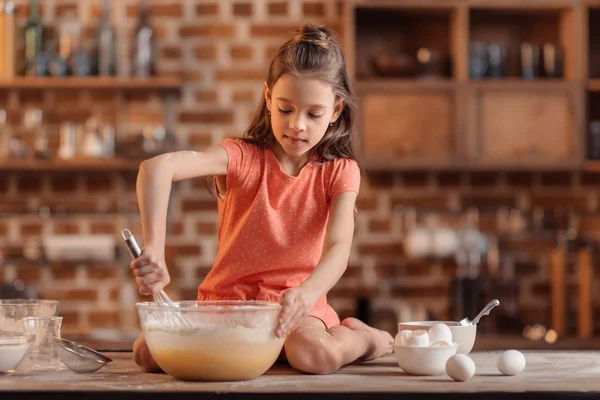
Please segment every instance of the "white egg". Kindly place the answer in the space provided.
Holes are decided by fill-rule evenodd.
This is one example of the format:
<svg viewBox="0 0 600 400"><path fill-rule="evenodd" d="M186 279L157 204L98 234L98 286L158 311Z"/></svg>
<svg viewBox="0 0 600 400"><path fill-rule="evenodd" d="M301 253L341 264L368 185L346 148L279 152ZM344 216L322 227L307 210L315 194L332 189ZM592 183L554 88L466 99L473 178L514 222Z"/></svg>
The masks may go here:
<svg viewBox="0 0 600 400"><path fill-rule="evenodd" d="M456 354L451 356L446 363L446 371L449 377L456 381L466 381L472 378L475 373L476 369L475 363L473 361L470 357L464 354Z"/></svg>
<svg viewBox="0 0 600 400"><path fill-rule="evenodd" d="M436 323L429 328L428 333L431 343L439 341L443 341L448 343L452 343L452 333L450 329L446 324L442 323Z"/></svg>
<svg viewBox="0 0 600 400"><path fill-rule="evenodd" d="M522 371L523 371L526 365L526 360L523 354L516 350L508 350L501 354L497 362L497 367L499 371L505 375L516 375Z"/></svg>
<svg viewBox="0 0 600 400"><path fill-rule="evenodd" d="M396 335L395 340L394 342L395 346L400 346L404 345L404 338L410 335L412 331L410 330L402 330Z"/></svg>
<svg viewBox="0 0 600 400"><path fill-rule="evenodd" d="M451 344L445 341L441 340L440 341L436 341L432 343L431 344L432 347L447 346L448 346Z"/></svg>
<svg viewBox="0 0 600 400"><path fill-rule="evenodd" d="M427 347L429 346L429 337L427 331L423 330L413 330L409 335L402 337L404 346Z"/></svg>

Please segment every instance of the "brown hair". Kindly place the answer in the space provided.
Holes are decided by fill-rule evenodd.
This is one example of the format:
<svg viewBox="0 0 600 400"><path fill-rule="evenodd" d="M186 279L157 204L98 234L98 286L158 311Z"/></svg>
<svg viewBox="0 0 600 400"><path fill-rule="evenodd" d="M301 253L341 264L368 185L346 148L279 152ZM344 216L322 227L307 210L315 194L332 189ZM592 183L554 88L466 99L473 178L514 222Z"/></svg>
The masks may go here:
<svg viewBox="0 0 600 400"><path fill-rule="evenodd" d="M349 77L346 69L344 56L340 46L336 39L337 34L327 27L305 24L298 30L294 37L283 44L278 50L269 67L266 83L271 91L279 78L286 74L292 74L296 76L309 76L331 85L337 99L343 100L343 108L339 117L327 130L324 136L318 144L310 150L309 157L310 162L321 164L339 158L346 158L359 162L353 138L355 118L357 108ZM261 96L260 103L253 117L249 127L241 139L266 149L271 146L275 140L272 130L270 117L265 98ZM208 189L213 192L214 177L206 176L205 182Z"/></svg>
<svg viewBox="0 0 600 400"><path fill-rule="evenodd" d="M340 117L327 130L323 138L311 151L309 159L319 163L323 163L338 158L358 159L352 136L355 118L356 108L353 92L345 65L344 55L336 39L335 31L325 27L306 24L299 29L294 37L282 45L270 64L266 83L271 90L280 77L286 74L292 74L298 76L310 76L331 85L337 99L342 99L344 104ZM255 113L249 128L244 135L243 140L264 147L269 147L275 141L272 131L270 117L264 96L260 99L260 105Z"/></svg>

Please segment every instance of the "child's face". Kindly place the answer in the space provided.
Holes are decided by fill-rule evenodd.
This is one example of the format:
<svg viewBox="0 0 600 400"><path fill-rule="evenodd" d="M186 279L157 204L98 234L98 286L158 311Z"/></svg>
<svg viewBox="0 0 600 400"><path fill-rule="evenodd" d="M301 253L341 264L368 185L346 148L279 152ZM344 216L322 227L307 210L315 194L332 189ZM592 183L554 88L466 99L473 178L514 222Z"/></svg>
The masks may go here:
<svg viewBox="0 0 600 400"><path fill-rule="evenodd" d="M293 157L301 157L320 142L329 126L339 117L343 106L341 100L337 100L331 86L314 78L308 78L285 74L274 85L271 92L265 84L265 97L268 109L271 113L271 122L274 136L286 153Z"/></svg>

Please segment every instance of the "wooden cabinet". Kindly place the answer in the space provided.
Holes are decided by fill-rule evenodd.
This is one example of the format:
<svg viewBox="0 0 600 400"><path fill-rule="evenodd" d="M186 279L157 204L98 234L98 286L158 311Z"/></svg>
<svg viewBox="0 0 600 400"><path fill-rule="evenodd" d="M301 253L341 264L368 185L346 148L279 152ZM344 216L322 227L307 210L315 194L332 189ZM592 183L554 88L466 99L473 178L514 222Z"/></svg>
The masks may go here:
<svg viewBox="0 0 600 400"><path fill-rule="evenodd" d="M391 165L398 167L443 165L450 164L457 159L457 121L456 98L454 87L446 85L443 90L423 87L416 85L406 85L402 90L393 88L381 89L375 85L363 85L358 88L359 107L361 111L361 117L358 121L358 127L361 134L361 145L363 157L371 168L385 168Z"/></svg>
<svg viewBox="0 0 600 400"><path fill-rule="evenodd" d="M469 162L474 166L511 168L524 167L530 169L549 167L554 168L567 168L580 166L583 158L580 133L582 129L577 107L581 100L576 85L534 85L509 88L503 85L477 86L469 88L468 122L470 121L467 141Z"/></svg>
<svg viewBox="0 0 600 400"><path fill-rule="evenodd" d="M345 46L350 72L357 87L359 114L357 130L367 168L386 169L435 169L448 168L505 170L516 169L579 169L585 167L587 153L588 91L597 90L587 71L595 71L591 54L600 44L597 26L600 21L600 3L589 1L554 0L541 2L537 0L441 0L433 2L410 0L401 1L355 0L346 4L347 25ZM488 73L475 74L474 50L491 44ZM533 63L535 71L530 71L523 61L529 54L538 58ZM445 59L447 69L430 65L431 59ZM502 67L491 67L492 59L504 60ZM551 54L559 56L554 61Z"/></svg>

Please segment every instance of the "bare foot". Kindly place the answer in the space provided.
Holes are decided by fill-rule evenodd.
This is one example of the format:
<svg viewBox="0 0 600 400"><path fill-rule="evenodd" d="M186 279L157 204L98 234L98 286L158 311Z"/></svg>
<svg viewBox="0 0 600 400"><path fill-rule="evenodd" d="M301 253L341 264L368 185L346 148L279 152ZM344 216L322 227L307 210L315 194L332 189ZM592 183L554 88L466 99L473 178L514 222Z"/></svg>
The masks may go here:
<svg viewBox="0 0 600 400"><path fill-rule="evenodd" d="M392 353L394 340L390 333L371 327L356 318L346 318L340 324L350 329L359 332L364 332L367 340L368 346L366 351L360 359L366 361L373 360L388 354Z"/></svg>
<svg viewBox="0 0 600 400"><path fill-rule="evenodd" d="M157 372L162 372L161 368L157 364L152 357L150 352L142 333L136 339L133 345L133 356L135 363L139 366L142 371L150 373Z"/></svg>

